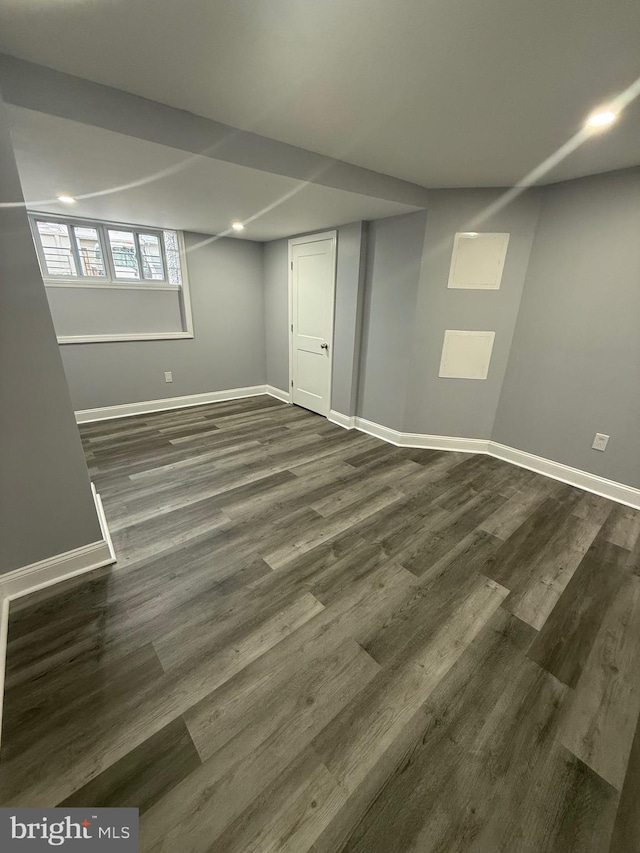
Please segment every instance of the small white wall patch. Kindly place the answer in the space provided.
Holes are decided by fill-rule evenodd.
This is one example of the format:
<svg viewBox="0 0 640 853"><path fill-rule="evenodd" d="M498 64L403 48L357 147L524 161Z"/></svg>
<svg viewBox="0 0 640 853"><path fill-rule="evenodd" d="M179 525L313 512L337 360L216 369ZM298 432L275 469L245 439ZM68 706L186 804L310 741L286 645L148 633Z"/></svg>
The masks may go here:
<svg viewBox="0 0 640 853"><path fill-rule="evenodd" d="M495 335L493 331L445 330L439 373L440 378L454 378L483 380L487 378Z"/></svg>
<svg viewBox="0 0 640 853"><path fill-rule="evenodd" d="M500 289L509 240L509 233L488 233L462 232L455 235L448 284L448 288L457 289Z"/></svg>

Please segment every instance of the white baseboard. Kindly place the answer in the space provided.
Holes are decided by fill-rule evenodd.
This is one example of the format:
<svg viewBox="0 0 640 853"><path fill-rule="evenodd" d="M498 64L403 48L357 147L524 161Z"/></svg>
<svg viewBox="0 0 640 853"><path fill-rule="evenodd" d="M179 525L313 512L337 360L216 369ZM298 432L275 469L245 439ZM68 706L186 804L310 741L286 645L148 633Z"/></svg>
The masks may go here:
<svg viewBox="0 0 640 853"><path fill-rule="evenodd" d="M636 509L640 510L640 489L636 488L539 456L491 441L487 453L497 458L595 494Z"/></svg>
<svg viewBox="0 0 640 853"><path fill-rule="evenodd" d="M352 429L357 425L355 424L356 418L352 416L348 416L334 410L331 410L328 416L328 420L346 429Z"/></svg>
<svg viewBox="0 0 640 853"><path fill-rule="evenodd" d="M0 739L2 731L1 727L6 663L9 612L11 601L76 576L114 563L116 558L101 500L92 483L92 490L102 534L102 539L9 572L0 576Z"/></svg>
<svg viewBox="0 0 640 853"><path fill-rule="evenodd" d="M102 534L103 541L106 542L109 552L110 558L110 563L116 563L116 556L106 517L100 495L97 492L95 486L92 481L91 488Z"/></svg>
<svg viewBox="0 0 640 853"><path fill-rule="evenodd" d="M265 393L278 399L286 403L290 403L291 401L290 394L286 391L284 391L274 386L266 385L265 388Z"/></svg>
<svg viewBox="0 0 640 853"><path fill-rule="evenodd" d="M114 563L116 558L101 499L93 483L90 483L102 535L101 539L96 541L9 572L0 576L0 600L5 599L9 601L75 576Z"/></svg>
<svg viewBox="0 0 640 853"><path fill-rule="evenodd" d="M75 576L114 563L114 556L108 542L102 539L97 541L4 574L0 578L0 595L10 601Z"/></svg>
<svg viewBox="0 0 640 853"><path fill-rule="evenodd" d="M354 425L361 431L379 438L400 447L406 447L476 453L487 453L488 440L400 432L356 416Z"/></svg>
<svg viewBox="0 0 640 853"><path fill-rule="evenodd" d="M633 508L640 510L640 489L636 488L520 450L488 440L401 432L359 417L350 417L332 410L328 419L346 429L356 429L399 447L411 447L462 452L483 453L511 463Z"/></svg>
<svg viewBox="0 0 640 853"><path fill-rule="evenodd" d="M271 386L259 385L205 393L118 405L76 411L76 423L86 423L132 416L201 405L267 394L278 395L267 389Z"/></svg>

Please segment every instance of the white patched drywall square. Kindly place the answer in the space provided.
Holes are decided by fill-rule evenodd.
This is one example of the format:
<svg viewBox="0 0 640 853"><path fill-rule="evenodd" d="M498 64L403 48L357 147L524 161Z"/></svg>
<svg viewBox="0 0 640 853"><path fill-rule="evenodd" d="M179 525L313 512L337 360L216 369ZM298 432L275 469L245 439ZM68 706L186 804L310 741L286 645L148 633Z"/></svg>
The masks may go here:
<svg viewBox="0 0 640 853"><path fill-rule="evenodd" d="M500 289L510 233L495 233L456 233L450 268L448 287L455 289Z"/></svg>
<svg viewBox="0 0 640 853"><path fill-rule="evenodd" d="M439 374L441 378L455 378L483 380L487 378L495 335L494 331L445 330Z"/></svg>

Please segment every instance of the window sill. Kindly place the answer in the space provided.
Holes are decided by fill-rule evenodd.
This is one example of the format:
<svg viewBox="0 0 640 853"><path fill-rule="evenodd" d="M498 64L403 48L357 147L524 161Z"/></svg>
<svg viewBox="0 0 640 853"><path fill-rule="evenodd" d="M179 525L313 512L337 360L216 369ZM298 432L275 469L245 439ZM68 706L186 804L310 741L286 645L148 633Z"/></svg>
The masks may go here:
<svg viewBox="0 0 640 853"><path fill-rule="evenodd" d="M57 340L59 344L63 345L74 344L99 343L121 342L132 341L146 341L169 340L193 339L195 335L191 332L169 332L159 333L131 333L98 335L58 336Z"/></svg>
<svg viewBox="0 0 640 853"><path fill-rule="evenodd" d="M124 283L110 281L96 282L90 282L67 279L49 279L45 278L44 283L46 288L67 288L96 289L103 290L108 289L154 291L172 291L177 292L181 290L180 285L144 283L143 282L135 283Z"/></svg>

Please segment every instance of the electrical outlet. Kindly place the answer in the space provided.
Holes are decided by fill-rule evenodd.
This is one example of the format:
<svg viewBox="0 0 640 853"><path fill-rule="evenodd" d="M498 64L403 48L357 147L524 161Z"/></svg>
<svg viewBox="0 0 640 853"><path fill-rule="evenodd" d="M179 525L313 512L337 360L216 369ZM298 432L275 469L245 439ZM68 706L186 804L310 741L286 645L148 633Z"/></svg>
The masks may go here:
<svg viewBox="0 0 640 853"><path fill-rule="evenodd" d="M164 374L166 383L170 383L173 381L172 372L167 370Z"/></svg>
<svg viewBox="0 0 640 853"><path fill-rule="evenodd" d="M597 433L595 437L591 448L601 451L605 451L609 440L609 435Z"/></svg>

